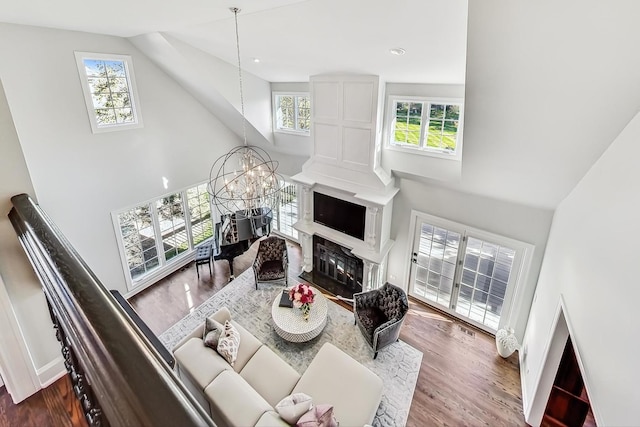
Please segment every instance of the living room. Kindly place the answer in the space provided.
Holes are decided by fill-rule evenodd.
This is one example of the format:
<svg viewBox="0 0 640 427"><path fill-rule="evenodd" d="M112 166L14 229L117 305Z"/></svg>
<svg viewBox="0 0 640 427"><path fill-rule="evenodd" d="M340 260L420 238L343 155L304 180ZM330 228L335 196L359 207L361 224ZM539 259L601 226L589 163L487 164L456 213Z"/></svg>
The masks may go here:
<svg viewBox="0 0 640 427"><path fill-rule="evenodd" d="M595 2L524 5L493 1L469 4L466 49L464 158L459 182L445 182L399 174L391 231L396 243L389 256L388 278L406 285L411 211L415 210L530 243L536 247L522 306L513 324L527 357L521 361L525 410L535 399L560 299L569 313L571 336L580 353L597 420L604 425L628 425L634 412L630 375L638 375L631 358L634 352L621 325L637 330L638 318L632 314L634 262L612 270L600 265L603 253L585 253L589 247L616 247L616 254L635 255L637 251L622 230L635 229L633 219L637 209L628 195L637 187L634 167L626 166L635 122L617 138L638 110L637 57L630 55L637 32L631 18L637 15L637 7L627 3L608 8ZM23 192L31 193L56 222L104 284L127 291L111 218L111 212L204 181L214 158L242 141L238 135L201 105L207 102L196 98L150 60L126 38L38 27L36 16L28 25L2 24L2 60L0 67L3 89L3 158L20 159L3 166L3 211L9 211L9 196ZM143 111L145 127L134 131L90 134L73 51L121 53L133 55ZM58 347L53 337L39 337L48 320L40 289L6 219L2 220L2 258L3 302L14 318L4 320L20 330L28 342L31 369L38 372L40 383L58 368ZM281 161L282 173L292 176L299 172L304 156L285 156L273 151ZM600 305L601 283L607 283L607 293L622 292L625 297L615 308ZM564 108L553 112L543 128L538 117L560 94ZM603 175L593 184L585 174L608 147L607 153L590 173ZM604 218L621 225L616 232L598 226ZM614 374L602 372L615 359ZM614 401L612 387L623 397ZM594 51L603 59L594 63ZM55 80L38 78L45 73ZM162 101L171 98L171 109ZM601 344L604 331L608 345ZM4 157L4 152L21 154Z"/></svg>

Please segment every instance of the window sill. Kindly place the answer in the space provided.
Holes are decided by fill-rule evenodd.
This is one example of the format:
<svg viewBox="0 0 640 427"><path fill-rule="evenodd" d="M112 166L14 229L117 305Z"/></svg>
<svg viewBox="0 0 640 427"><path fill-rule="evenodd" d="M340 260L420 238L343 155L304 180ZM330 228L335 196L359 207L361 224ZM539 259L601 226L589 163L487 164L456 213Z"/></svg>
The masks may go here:
<svg viewBox="0 0 640 427"><path fill-rule="evenodd" d="M385 147L385 149L398 152L407 154L424 156L429 157L433 157L446 160L461 161L461 157L460 153L451 153L447 151L443 151L427 150L419 148L414 148L396 145L388 144Z"/></svg>
<svg viewBox="0 0 640 427"><path fill-rule="evenodd" d="M307 137L310 136L310 132L306 132L300 131L288 130L276 129L275 128L274 133L288 134L291 135L299 136L303 136Z"/></svg>

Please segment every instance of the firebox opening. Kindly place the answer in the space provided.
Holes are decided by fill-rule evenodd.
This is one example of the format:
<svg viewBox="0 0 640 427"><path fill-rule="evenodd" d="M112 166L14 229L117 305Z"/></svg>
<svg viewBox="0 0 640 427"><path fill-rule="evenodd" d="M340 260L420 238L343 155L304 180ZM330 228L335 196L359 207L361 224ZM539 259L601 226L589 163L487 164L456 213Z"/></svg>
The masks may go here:
<svg viewBox="0 0 640 427"><path fill-rule="evenodd" d="M333 294L348 298L352 298L354 293L362 292L363 274L363 264L362 260L352 254L349 249L314 234L313 239L313 269L311 273L303 272L300 277Z"/></svg>

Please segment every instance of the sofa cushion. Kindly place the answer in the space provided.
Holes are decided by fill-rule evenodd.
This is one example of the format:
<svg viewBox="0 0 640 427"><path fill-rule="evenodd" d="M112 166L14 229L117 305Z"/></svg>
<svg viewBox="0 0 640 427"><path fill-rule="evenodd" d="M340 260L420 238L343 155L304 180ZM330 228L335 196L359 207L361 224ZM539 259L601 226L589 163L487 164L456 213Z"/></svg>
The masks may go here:
<svg viewBox="0 0 640 427"><path fill-rule="evenodd" d="M189 340L174 352L174 356L181 372L186 372L191 378L202 390L215 378L224 370L230 370L231 366L223 359L220 357L216 351L203 345L202 339L198 337Z"/></svg>
<svg viewBox="0 0 640 427"><path fill-rule="evenodd" d="M328 404L320 404L312 408L300 417L296 423L296 427L338 427L337 421L333 414L333 406Z"/></svg>
<svg viewBox="0 0 640 427"><path fill-rule="evenodd" d="M276 412L272 411L267 411L269 412L265 412L255 425L255 427L289 427L290 425L283 420Z"/></svg>
<svg viewBox="0 0 640 427"><path fill-rule="evenodd" d="M218 375L204 391L210 403L211 415L214 420L217 424L233 426L254 426L265 412L274 410L267 401L257 392L238 374L231 370L227 370Z"/></svg>
<svg viewBox="0 0 640 427"><path fill-rule="evenodd" d="M303 392L312 397L314 402L326 403L333 405L335 418L342 426L361 426L367 424L371 424L381 400L382 392L382 380L375 374L345 353L330 343L325 343L310 364L291 393Z"/></svg>
<svg viewBox="0 0 640 427"><path fill-rule="evenodd" d="M274 406L286 396L290 394L291 391L298 381L300 376L295 370L266 346L262 346L249 361L240 373L240 374L270 405Z"/></svg>
<svg viewBox="0 0 640 427"><path fill-rule="evenodd" d="M240 344L236 360L233 367L236 372L240 372L251 358L262 345L262 343L243 327L230 317L232 316L226 307L223 307L209 317L223 324L229 319L240 334Z"/></svg>
<svg viewBox="0 0 640 427"><path fill-rule="evenodd" d="M285 397L275 405L275 409L282 419L283 419L290 424L295 424L301 416L311 409L312 405L312 398L304 393L296 393Z"/></svg>
<svg viewBox="0 0 640 427"><path fill-rule="evenodd" d="M263 344L243 327L233 320L231 322L240 334L240 344L236 360L233 367L235 372L239 372L244 368L246 364L254 355Z"/></svg>
<svg viewBox="0 0 640 427"><path fill-rule="evenodd" d="M236 328L227 320L224 325L224 329L218 341L217 352L233 367L237 357L240 344L240 334Z"/></svg>

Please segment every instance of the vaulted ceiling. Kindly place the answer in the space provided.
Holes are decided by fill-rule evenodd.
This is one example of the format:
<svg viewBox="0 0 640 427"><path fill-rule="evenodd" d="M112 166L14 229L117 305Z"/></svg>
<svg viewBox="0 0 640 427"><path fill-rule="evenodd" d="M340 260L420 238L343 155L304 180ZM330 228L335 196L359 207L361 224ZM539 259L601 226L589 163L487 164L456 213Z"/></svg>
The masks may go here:
<svg viewBox="0 0 640 427"><path fill-rule="evenodd" d="M228 1L198 0L111 0L106 8L81 0L29 0L18 1L0 0L0 21L129 37L151 33L164 33L235 65L234 19L229 7L240 7L239 22L243 68L269 82L307 81L310 75L335 72L374 74L389 82L465 84L466 90L463 164L460 182L436 183L461 191L553 210L571 190L640 108L640 56L637 51L640 29L636 22L640 12L640 1L616 0L615 7L599 0L542 0L534 2L515 2L511 0L401 0L395 1L347 0L250 0ZM405 48L404 56L390 55L390 48Z"/></svg>
<svg viewBox="0 0 640 427"><path fill-rule="evenodd" d="M30 0L20 1L0 0L0 21L129 37L156 32L167 33L232 64L237 64L234 19L230 7L241 8L238 18L243 68L269 82L293 82L308 81L309 75L333 72L345 72L380 75L385 81L423 83L464 83L466 40L467 0L401 0L392 2L363 0L185 0L181 1L165 0L151 1L111 0L101 6L81 0ZM403 48L407 52L402 56L394 56L388 51L393 48ZM257 57L260 63L252 62Z"/></svg>

